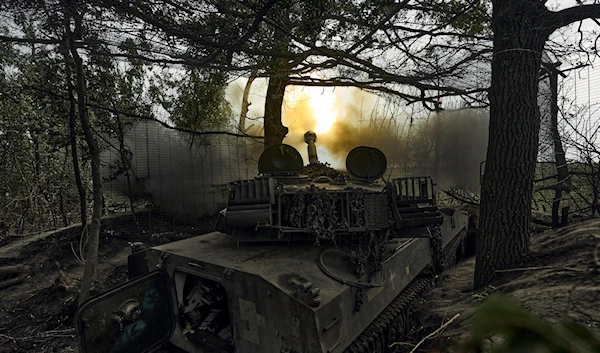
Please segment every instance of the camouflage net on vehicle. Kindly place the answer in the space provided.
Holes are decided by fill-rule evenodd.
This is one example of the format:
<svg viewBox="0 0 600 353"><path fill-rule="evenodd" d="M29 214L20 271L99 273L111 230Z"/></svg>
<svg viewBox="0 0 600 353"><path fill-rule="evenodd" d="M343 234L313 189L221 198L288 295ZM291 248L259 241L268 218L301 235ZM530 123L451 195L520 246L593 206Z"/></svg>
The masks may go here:
<svg viewBox="0 0 600 353"><path fill-rule="evenodd" d="M294 227L307 229L308 233L315 236L315 246L319 246L324 241L332 241L338 249L344 251L348 256L350 264L350 270L359 280L367 276L367 282L371 282L377 273L382 270L385 250L390 234L389 230L377 231L371 230L346 234L336 234L336 230L352 227L364 227L365 211L365 189L347 187L344 191L349 193L349 207L353 224L348 224L348 219L340 216L340 212L343 208L337 193L313 185L297 192L282 206L286 211L284 215L286 223Z"/></svg>
<svg viewBox="0 0 600 353"><path fill-rule="evenodd" d="M348 177L348 173L344 171L340 171L333 168L327 163L312 163L305 166L302 174L307 175L309 179L313 179L320 176L325 176L330 178L334 180L342 176L346 178Z"/></svg>

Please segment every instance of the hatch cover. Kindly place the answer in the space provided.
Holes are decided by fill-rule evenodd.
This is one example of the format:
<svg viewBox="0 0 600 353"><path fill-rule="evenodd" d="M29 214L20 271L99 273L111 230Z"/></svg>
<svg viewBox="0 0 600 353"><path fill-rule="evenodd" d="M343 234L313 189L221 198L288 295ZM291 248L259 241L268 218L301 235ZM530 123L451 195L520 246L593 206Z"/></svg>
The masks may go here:
<svg viewBox="0 0 600 353"><path fill-rule="evenodd" d="M268 148L261 154L258 165L260 173L269 174L300 174L303 170L304 163L301 155L294 147L284 144L275 145Z"/></svg>
<svg viewBox="0 0 600 353"><path fill-rule="evenodd" d="M109 291L89 299L81 305L76 314L76 329L81 353L148 353L153 352L169 341L174 329L175 324L173 302L169 285L169 277L167 273L161 270L155 270L123 284Z"/></svg>
<svg viewBox="0 0 600 353"><path fill-rule="evenodd" d="M383 176L387 168L387 160L384 154L379 149L365 146L360 146L353 149L348 155L346 161L346 167L349 174L356 180L366 182L371 182Z"/></svg>

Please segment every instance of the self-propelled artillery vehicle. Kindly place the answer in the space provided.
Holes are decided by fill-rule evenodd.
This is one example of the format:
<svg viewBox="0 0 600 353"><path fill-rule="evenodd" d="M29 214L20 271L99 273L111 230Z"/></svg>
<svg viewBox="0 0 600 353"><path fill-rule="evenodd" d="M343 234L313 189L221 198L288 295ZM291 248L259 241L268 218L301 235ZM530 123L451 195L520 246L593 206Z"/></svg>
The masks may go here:
<svg viewBox="0 0 600 353"><path fill-rule="evenodd" d="M455 262L463 249L468 222L468 214L458 211L454 212L436 207L432 179L427 176L382 180L388 164L384 154L376 148L357 147L347 155L345 173L335 172L318 162L314 145L317 135L306 133L312 171L321 168L324 172L307 176L301 154L289 145L272 146L263 152L258 162L259 174L254 179L232 182L227 207L221 214L222 222L214 232L134 252L128 259L130 280L117 288L90 299L79 308L75 319L80 353L111 352L135 353L155 351L168 342L189 353L287 353L389 352L391 343L402 340L412 322L410 305L431 281L430 275Z"/></svg>

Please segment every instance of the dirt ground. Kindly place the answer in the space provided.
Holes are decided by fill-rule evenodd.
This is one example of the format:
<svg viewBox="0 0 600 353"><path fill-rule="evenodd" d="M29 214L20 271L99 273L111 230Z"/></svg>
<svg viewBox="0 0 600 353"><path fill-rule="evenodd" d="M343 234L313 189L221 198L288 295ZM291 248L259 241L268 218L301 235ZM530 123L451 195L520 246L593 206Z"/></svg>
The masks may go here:
<svg viewBox="0 0 600 353"><path fill-rule="evenodd" d="M511 270L500 273L497 281L483 290L472 291L475 258L468 259L452 269L443 273L433 289L423 297L418 308L418 314L422 319L421 338L433 332L455 315L460 314L458 318L444 330L421 346L431 352L456 352L458 344L468 337L470 320L477 306L487 295L495 293L509 296L519 301L524 308L552 324L570 320L586 326L593 332L600 336L600 259L594 257L594 250L600 242L600 220L588 220L578 222L556 231L548 231L533 235L531 242L531 256L527 262Z"/></svg>
<svg viewBox="0 0 600 353"><path fill-rule="evenodd" d="M78 300L79 282L83 274L83 266L76 258L73 250L79 248L80 227L72 227L43 237L37 241L15 240L0 249L0 266L25 265L29 268L28 275L22 283L0 290L0 353L11 352L77 352L73 320ZM213 229L214 219L208 218L192 225L175 227L158 218L160 214L152 214L153 222L152 233L147 233L149 219L147 214L139 214L136 223L130 216L116 217L103 220L99 253L99 264L92 294L103 292L128 279L127 268L127 256L131 253L130 242L144 242L149 247L205 233ZM0 281L13 279L16 275L0 276ZM6 251L8 247L16 248L16 251Z"/></svg>
<svg viewBox="0 0 600 353"><path fill-rule="evenodd" d="M532 239L532 255L530 260L512 271L504 272L496 283L482 291L475 292L471 289L475 259L469 259L441 275L435 287L424 296L417 309L422 324L417 335L424 336L436 330L444 322L456 314L461 316L439 334L420 346L419 351L455 352L456 343L468 336L469 320L478 304L488 294L495 292L507 294L516 298L528 309L551 322L567 319L575 320L600 333L600 288L599 266L595 262L593 252L600 239L600 220L590 220L574 224L557 231L549 231L534 235ZM73 318L76 309L79 283L84 269L73 253L71 246L78 247L79 228L71 228L19 247L17 255L3 257L2 249L10 245L0 248L0 266L22 264L28 266L29 274L22 283L0 290L0 352L76 352ZM148 245L156 245L204 233L212 228L214 220L208 219L192 227L183 228L177 231L154 228L152 234L135 231L130 217L107 219L103 223L97 280L93 292L99 293L127 280L126 258L130 251L129 242L141 241ZM1 276L0 281L10 279L13 275Z"/></svg>

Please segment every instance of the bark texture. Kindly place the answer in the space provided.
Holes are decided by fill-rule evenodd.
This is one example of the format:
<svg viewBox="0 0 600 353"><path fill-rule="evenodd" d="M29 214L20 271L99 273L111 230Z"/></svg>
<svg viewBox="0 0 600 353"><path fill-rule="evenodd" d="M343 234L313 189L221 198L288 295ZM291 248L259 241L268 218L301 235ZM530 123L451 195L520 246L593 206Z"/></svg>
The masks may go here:
<svg viewBox="0 0 600 353"><path fill-rule="evenodd" d="M80 201L80 217L82 225L82 229L85 229L88 222L87 212L86 191L82 181L79 163L76 127L76 100L74 94L74 88L72 82L71 66L67 52L63 52L63 56L65 61L65 68L67 88L69 100L69 119L68 123L69 127L69 138L71 149L71 154L74 174ZM67 42L67 49L69 44Z"/></svg>
<svg viewBox="0 0 600 353"><path fill-rule="evenodd" d="M492 80L489 94L490 108L489 144L487 154L486 168L482 187L480 232L476 244L477 258L474 282L475 288L481 288L491 283L496 277L496 270L506 269L522 260L529 250L529 228L534 174L536 165L540 125L539 110L537 103L538 79L542 52L549 33L547 28L540 27L548 11L542 2L527 0L497 1L493 2L494 55L492 61Z"/></svg>
<svg viewBox="0 0 600 353"><path fill-rule="evenodd" d="M264 124L265 136L265 148L282 143L284 138L288 132L288 128L282 125L282 105L286 87L289 83L289 79L287 75L270 76L268 87L265 104Z"/></svg>
<svg viewBox="0 0 600 353"><path fill-rule="evenodd" d="M553 65L547 64L546 66L549 74L551 93L551 129L554 146L554 151L555 163L557 170L558 182L555 188L555 194L552 206L552 227L557 228L560 226L565 226L568 220L568 207L562 208L562 218L560 215L560 203L563 191L569 192L571 188L568 168L565 154L558 128L558 82L559 70Z"/></svg>
<svg viewBox="0 0 600 353"><path fill-rule="evenodd" d="M536 166L537 147L539 136L539 109L537 105L537 81L545 42L556 29L587 18L600 18L600 4L585 5L580 4L555 12L549 11L545 6L546 1L532 0L493 0L492 29L494 33L494 55L492 61L492 81L489 94L490 106L490 132L485 175L482 183L480 232L477 241L477 258L474 283L476 288L480 288L492 282L496 276L495 270L505 269L518 262L529 252L529 222L531 218L531 207L534 171Z"/></svg>
<svg viewBox="0 0 600 353"><path fill-rule="evenodd" d="M246 133L246 125L245 121L249 111L249 107L251 104L249 101L249 95L253 81L255 80L257 74L257 70L255 68L251 73L244 89L241 107L241 111L239 119L239 128L241 133Z"/></svg>
<svg viewBox="0 0 600 353"><path fill-rule="evenodd" d="M266 149L271 146L281 144L289 129L282 124L282 107L286 88L290 81L289 75L294 64L283 58L271 58L270 75L265 103L264 120L264 129L265 143L264 148ZM273 39L275 48L284 52L288 51L290 38L280 30L276 28ZM285 16L281 16L281 20L286 23Z"/></svg>
<svg viewBox="0 0 600 353"><path fill-rule="evenodd" d="M83 62L77 51L74 34L71 28L70 20L74 18L75 26L75 33L81 33L81 15L77 13L73 3L68 0L64 1L65 23L65 32L69 48L75 64L76 86L78 109L80 121L89 150L91 158L93 201L92 219L89 229L87 253L79 300L80 305L89 297L97 265L100 225L101 227L102 208L103 204L102 183L100 171L100 152L98 144L94 137L88 116L86 102L86 89Z"/></svg>

